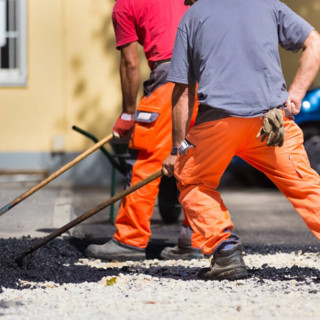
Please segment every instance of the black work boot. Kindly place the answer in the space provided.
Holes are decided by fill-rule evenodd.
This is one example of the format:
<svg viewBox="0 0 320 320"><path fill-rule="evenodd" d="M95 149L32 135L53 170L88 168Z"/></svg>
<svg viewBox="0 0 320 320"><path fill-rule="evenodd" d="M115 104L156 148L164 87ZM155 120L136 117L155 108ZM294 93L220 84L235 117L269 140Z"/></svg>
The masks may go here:
<svg viewBox="0 0 320 320"><path fill-rule="evenodd" d="M199 248L192 247L192 241L193 231L190 226L181 225L180 232L178 243L175 247L165 247L160 254L161 257L166 260L176 260L183 259L181 260L201 259L210 257L204 255Z"/></svg>
<svg viewBox="0 0 320 320"><path fill-rule="evenodd" d="M201 259L205 258L204 254L202 253L200 249L194 248L187 248L181 247L177 245L173 247L167 247L162 250L160 254L161 257L165 260L180 260L178 259L186 260L197 259Z"/></svg>
<svg viewBox="0 0 320 320"><path fill-rule="evenodd" d="M117 261L128 261L145 260L146 258L145 250L143 249L131 247L111 239L107 243L100 245L92 244L87 247L85 252L88 257L92 257L108 261L116 260Z"/></svg>
<svg viewBox="0 0 320 320"><path fill-rule="evenodd" d="M249 277L243 259L242 255L241 244L236 244L230 249L222 249L215 251L209 268L202 268L198 274L198 278L205 280L235 280Z"/></svg>

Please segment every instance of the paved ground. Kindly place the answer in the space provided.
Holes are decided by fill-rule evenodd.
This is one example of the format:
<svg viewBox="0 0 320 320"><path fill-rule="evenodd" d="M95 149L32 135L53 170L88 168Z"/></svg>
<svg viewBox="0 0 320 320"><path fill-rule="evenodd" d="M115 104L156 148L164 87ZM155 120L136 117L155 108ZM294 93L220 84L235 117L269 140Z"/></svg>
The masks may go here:
<svg viewBox="0 0 320 320"><path fill-rule="evenodd" d="M92 319L185 319L244 319L248 320L267 319L319 319L320 287L319 242L310 232L285 198L275 189L221 189L222 196L232 215L235 225L235 230L240 236L245 246L244 259L248 269L249 279L236 281L202 281L197 278L198 271L210 263L207 259L187 261L177 260L166 261L157 259L162 248L166 245L174 245L178 237L180 223L164 225L156 207L151 223L153 233L147 251L147 260L140 262L104 262L97 259L86 259L82 253L88 243L104 241L112 236L115 228L109 218L111 210L107 209L74 228L71 232L73 238L56 239L26 258L19 265L12 261L12 255L29 247L34 239L20 237L30 235L34 237L44 236L107 199L110 192L104 188L72 188L65 184L54 183L45 187L15 207L0 218L0 317L5 320L23 319L30 320L49 318L54 320L65 319L71 320ZM32 186L24 183L0 183L0 206L6 204ZM20 239L1 239L15 237Z"/></svg>
<svg viewBox="0 0 320 320"><path fill-rule="evenodd" d="M232 189L223 187L220 191L225 202L231 213L235 226L235 232L239 234L244 244L271 245L293 247L301 245L318 245L318 241L312 234L284 196L275 189L241 188ZM20 237L24 236L39 237L44 236L111 197L108 188L73 188L66 183L61 182L57 183L53 181L0 217L0 230L1 238ZM110 208L107 208L76 227L69 233L78 238L86 238L93 242L99 242L111 237L115 229L114 225L110 221ZM174 244L178 237L180 222L183 218L182 213L177 224L165 225L160 217L158 208L156 206L151 223L152 232L151 244L155 245ZM13 182L7 183L1 182L0 206L3 206L32 187L38 182ZM119 201L114 210L116 215L119 205ZM121 191L121 186L117 191Z"/></svg>

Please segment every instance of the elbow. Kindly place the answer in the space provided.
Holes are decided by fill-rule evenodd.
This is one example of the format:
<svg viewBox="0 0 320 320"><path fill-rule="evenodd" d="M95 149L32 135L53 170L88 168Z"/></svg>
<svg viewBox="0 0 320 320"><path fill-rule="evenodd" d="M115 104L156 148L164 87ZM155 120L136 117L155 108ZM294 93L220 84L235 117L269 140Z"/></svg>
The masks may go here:
<svg viewBox="0 0 320 320"><path fill-rule="evenodd" d="M320 65L320 35L318 32L317 35L315 42L315 48L318 65L319 67Z"/></svg>
<svg viewBox="0 0 320 320"><path fill-rule="evenodd" d="M310 52L312 52L312 54L315 60L318 67L320 66L320 35L317 31L313 30L307 39L306 43L304 44L306 45L304 49L309 49Z"/></svg>
<svg viewBox="0 0 320 320"><path fill-rule="evenodd" d="M173 103L174 106L179 99L184 99L188 98L188 85L179 83L175 83L175 84L172 95Z"/></svg>
<svg viewBox="0 0 320 320"><path fill-rule="evenodd" d="M127 71L131 72L135 72L139 71L139 61L126 61L123 66Z"/></svg>
<svg viewBox="0 0 320 320"><path fill-rule="evenodd" d="M121 65L120 63L121 69L125 70L129 72L134 72L139 71L139 59L137 58L127 58L123 57L121 60Z"/></svg>
<svg viewBox="0 0 320 320"><path fill-rule="evenodd" d="M188 97L190 94L194 94L195 92L195 87L187 84L177 83L175 83L174 92L184 97Z"/></svg>

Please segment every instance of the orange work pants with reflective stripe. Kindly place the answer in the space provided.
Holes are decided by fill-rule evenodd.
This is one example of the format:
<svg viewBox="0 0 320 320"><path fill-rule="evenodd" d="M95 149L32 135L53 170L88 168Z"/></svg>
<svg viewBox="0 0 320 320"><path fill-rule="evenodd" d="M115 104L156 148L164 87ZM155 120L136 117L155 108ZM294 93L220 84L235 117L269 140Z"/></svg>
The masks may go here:
<svg viewBox="0 0 320 320"><path fill-rule="evenodd" d="M131 180L130 185L134 184L162 168L162 163L169 154L172 146L172 107L171 100L174 84L170 83L166 83L155 90L150 96L142 98L137 109L138 111L155 112L160 114L155 122L149 124L136 122L132 137L129 146L132 150L137 150L137 156L132 167ZM157 195L159 190L160 178L153 181L129 195L122 200L118 214L115 223L117 230L113 238L124 244L141 248L146 248L151 234L150 223ZM204 239L201 233L193 232L190 240L193 247L199 248ZM189 225L188 219L186 218L182 225Z"/></svg>
<svg viewBox="0 0 320 320"><path fill-rule="evenodd" d="M233 226L229 212L216 189L219 184L221 177L234 155L238 156L267 175L288 199L316 237L320 240L320 177L311 167L303 143L303 135L301 129L291 120L284 118L285 140L282 147L267 147L266 142L262 143L256 136L262 124L262 120L258 118L239 118L231 117L197 125L189 131L187 138L195 147L188 150L186 154L178 156L175 168L175 175L178 181L178 187L180 191L180 201L191 222L191 226L193 230L203 234L206 239L201 248L204 254L209 254L224 240L228 239ZM260 214L263 214L263 207Z"/></svg>

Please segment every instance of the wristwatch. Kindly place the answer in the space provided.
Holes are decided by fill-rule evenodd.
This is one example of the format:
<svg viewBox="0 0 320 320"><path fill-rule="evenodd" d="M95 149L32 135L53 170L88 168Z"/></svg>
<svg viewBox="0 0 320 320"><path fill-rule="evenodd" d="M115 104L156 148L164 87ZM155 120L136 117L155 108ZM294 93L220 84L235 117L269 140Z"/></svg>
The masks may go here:
<svg viewBox="0 0 320 320"><path fill-rule="evenodd" d="M179 148L175 146L173 146L171 150L171 153L169 154L174 155L178 155L178 152Z"/></svg>

